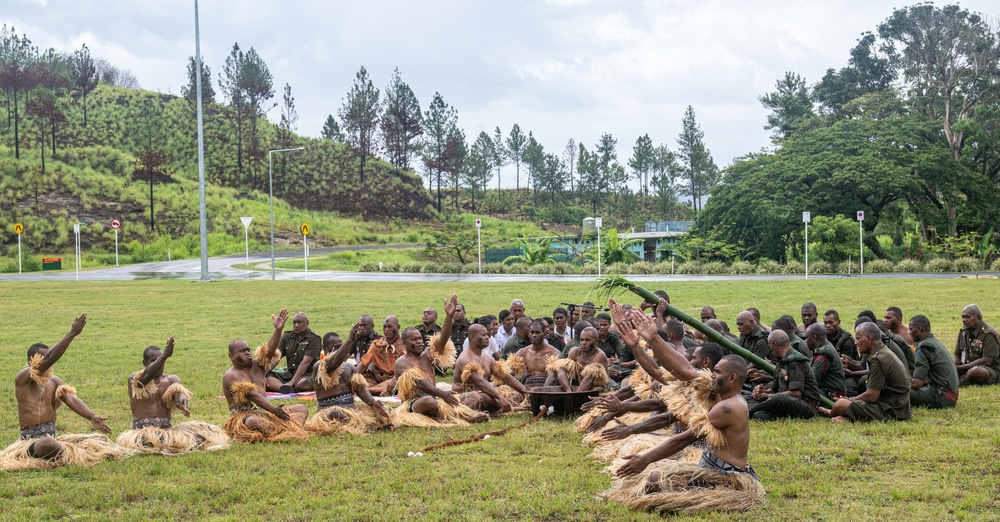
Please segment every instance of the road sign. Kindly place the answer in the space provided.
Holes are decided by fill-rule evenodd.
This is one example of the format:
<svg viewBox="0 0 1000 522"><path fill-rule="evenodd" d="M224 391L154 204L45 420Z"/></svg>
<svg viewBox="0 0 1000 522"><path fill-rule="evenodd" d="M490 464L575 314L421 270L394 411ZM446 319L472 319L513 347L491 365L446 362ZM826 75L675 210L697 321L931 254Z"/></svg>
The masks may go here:
<svg viewBox="0 0 1000 522"><path fill-rule="evenodd" d="M243 216L245 217L240 217L241 222L243 223L245 227L247 227L251 224L252 220L252 216Z"/></svg>
<svg viewBox="0 0 1000 522"><path fill-rule="evenodd" d="M120 228L121 226L121 221L117 218L113 218L110 222L111 229L112 228L116 230Z"/></svg>
<svg viewBox="0 0 1000 522"><path fill-rule="evenodd" d="M859 221L863 221L864 219L864 211L857 211L857 220Z"/></svg>
<svg viewBox="0 0 1000 522"><path fill-rule="evenodd" d="M18 222L14 226L14 232L19 235L23 232L24 228L23 224Z"/></svg>
<svg viewBox="0 0 1000 522"><path fill-rule="evenodd" d="M602 219L601 217L597 217L596 219L595 217L595 224L596 228L602 228Z"/></svg>
<svg viewBox="0 0 1000 522"><path fill-rule="evenodd" d="M807 211L802 213L802 217L803 223L810 223L811 221L811 213Z"/></svg>
<svg viewBox="0 0 1000 522"><path fill-rule="evenodd" d="M476 226L477 228L481 228L481 223L482 225L481 219L476 219Z"/></svg>
<svg viewBox="0 0 1000 522"><path fill-rule="evenodd" d="M308 223L303 223L300 228L300 231L303 236L305 236L309 235L310 231L310 227Z"/></svg>

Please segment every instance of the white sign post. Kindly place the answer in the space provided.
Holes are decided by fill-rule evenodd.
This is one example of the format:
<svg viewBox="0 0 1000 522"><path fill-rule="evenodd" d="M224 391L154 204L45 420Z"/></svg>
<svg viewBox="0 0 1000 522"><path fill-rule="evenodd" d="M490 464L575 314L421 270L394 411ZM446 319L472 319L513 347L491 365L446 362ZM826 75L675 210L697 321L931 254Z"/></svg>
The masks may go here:
<svg viewBox="0 0 1000 522"><path fill-rule="evenodd" d="M864 274L863 246L863 229L864 211L857 211L857 219L859 223L859 231L860 269L860 274Z"/></svg>
<svg viewBox="0 0 1000 522"><path fill-rule="evenodd" d="M805 278L808 279L809 271L809 256L808 225L811 220L811 213L807 211L802 214L803 222L805 226Z"/></svg>
<svg viewBox="0 0 1000 522"><path fill-rule="evenodd" d="M116 262L116 266L119 266L119 257L118 252L119 254L118 241L118 231L121 226L121 221L117 218L113 218L110 223L110 225L115 231L115 244Z"/></svg>
<svg viewBox="0 0 1000 522"><path fill-rule="evenodd" d="M22 265L21 242L21 235L23 231L23 224L19 222L14 225L14 230L17 235L18 243L18 264L19 274L22 273Z"/></svg>
<svg viewBox="0 0 1000 522"><path fill-rule="evenodd" d="M248 242L248 228L252 221L252 216L239 217L245 228L245 263L249 266L249 259L248 255L249 251Z"/></svg>
<svg viewBox="0 0 1000 522"><path fill-rule="evenodd" d="M76 280L79 281L80 257L80 223L74 224L75 244L75 250Z"/></svg>
<svg viewBox="0 0 1000 522"><path fill-rule="evenodd" d="M600 217L595 218L595 222L597 233L598 260L598 277L601 277L601 238L602 218Z"/></svg>
<svg viewBox="0 0 1000 522"><path fill-rule="evenodd" d="M482 253L481 244L481 219L476 219L477 237L477 245L478 271L481 276L482 273L482 261L481 257Z"/></svg>
<svg viewBox="0 0 1000 522"><path fill-rule="evenodd" d="M310 231L309 223L303 223L300 228L300 232L301 232L303 236L304 252L304 263L305 279L308 279L308 246L307 237Z"/></svg>

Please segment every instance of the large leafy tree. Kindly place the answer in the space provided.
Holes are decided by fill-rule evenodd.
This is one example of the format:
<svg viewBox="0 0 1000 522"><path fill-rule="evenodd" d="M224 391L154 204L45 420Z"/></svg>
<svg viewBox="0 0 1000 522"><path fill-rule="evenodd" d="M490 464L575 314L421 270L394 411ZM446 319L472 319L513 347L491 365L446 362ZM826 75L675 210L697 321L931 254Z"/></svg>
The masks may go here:
<svg viewBox="0 0 1000 522"><path fill-rule="evenodd" d="M234 43L229 55L225 59L222 73L219 76L219 88L230 109L228 113L235 132L237 163L237 170L234 181L234 186L244 179L243 143L245 123L248 117L248 100L242 85L242 79L244 75L245 56L238 43Z"/></svg>
<svg viewBox="0 0 1000 522"><path fill-rule="evenodd" d="M250 161L251 181L251 188L266 188L263 177L259 183L258 178L266 151L260 135L258 122L276 103L267 104L274 97L273 78L266 64L252 46L244 56L244 61L241 72L240 87L244 94L249 118L248 124L250 132L248 155Z"/></svg>
<svg viewBox="0 0 1000 522"><path fill-rule="evenodd" d="M385 98L384 109L380 122L380 127L383 144L383 148L386 152L388 161L396 168L397 174L400 169L412 170L411 161L419 152L419 138L423 132L421 121L422 117L420 105L415 95L409 85L402 81L397 67L394 71L389 84L385 90Z"/></svg>
<svg viewBox="0 0 1000 522"><path fill-rule="evenodd" d="M790 72L786 72L784 77L776 82L776 91L759 97L759 102L771 112L767 117L767 122L764 128L772 131L771 138L775 143L779 143L801 127L813 116L813 103L804 79L800 75Z"/></svg>
<svg viewBox="0 0 1000 522"><path fill-rule="evenodd" d="M343 123L348 144L358 150L360 157L360 182L364 184L364 171L367 157L371 155L375 144L374 138L381 112L381 106L379 102L380 93L369 77L365 68L361 67L349 92L339 113L340 118Z"/></svg>

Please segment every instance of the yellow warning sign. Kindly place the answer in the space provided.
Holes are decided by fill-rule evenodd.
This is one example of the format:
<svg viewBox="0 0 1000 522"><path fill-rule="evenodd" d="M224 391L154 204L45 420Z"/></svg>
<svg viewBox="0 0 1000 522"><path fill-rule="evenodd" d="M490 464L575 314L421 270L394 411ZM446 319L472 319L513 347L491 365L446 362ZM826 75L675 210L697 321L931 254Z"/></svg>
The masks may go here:
<svg viewBox="0 0 1000 522"><path fill-rule="evenodd" d="M301 235L308 236L310 231L310 227L308 223L303 223L300 228Z"/></svg>
<svg viewBox="0 0 1000 522"><path fill-rule="evenodd" d="M19 235L23 232L24 228L23 224L21 223L16 223L14 226L14 232Z"/></svg>

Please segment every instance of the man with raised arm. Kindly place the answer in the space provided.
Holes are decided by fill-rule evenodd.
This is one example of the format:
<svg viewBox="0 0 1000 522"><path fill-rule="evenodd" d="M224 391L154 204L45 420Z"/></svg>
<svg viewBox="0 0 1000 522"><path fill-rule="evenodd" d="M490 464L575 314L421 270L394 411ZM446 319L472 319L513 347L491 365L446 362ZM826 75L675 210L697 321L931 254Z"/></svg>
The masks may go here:
<svg viewBox="0 0 1000 522"><path fill-rule="evenodd" d="M620 328L624 330L637 329L662 365L676 380L669 385L673 389L668 400L669 409L688 425L689 429L668 439L662 444L641 454L626 456L615 464L617 480L612 488L601 494L604 498L621 502L627 505L666 511L690 511L702 509L749 509L761 501L766 494L754 470L747 463L750 432L748 408L740 393L747 374L747 364L740 356L730 355L722 358L710 374L694 369L684 356L666 345L657 334L654 321L635 311ZM706 447L698 464L664 460L702 438L706 438ZM726 495L715 495L707 490L725 490Z"/></svg>
<svg viewBox="0 0 1000 522"><path fill-rule="evenodd" d="M223 389L231 414L223 429L237 442L279 441L295 439L306 439L308 435L303 426L309 411L304 405L297 404L286 407L271 405L266 396L266 376L280 360L276 352L288 314L287 309L282 309L277 316L271 315L274 331L269 341L252 352L247 342L238 338L229 343L229 355L232 365L223 376Z"/></svg>
<svg viewBox="0 0 1000 522"><path fill-rule="evenodd" d="M460 397L452 392L450 387L444 390L435 384L435 368L449 368L455 365L455 347L449 340L458 296L454 293L450 300L444 302L446 317L440 332L430 338L430 346L426 350L420 331L414 328L406 328L401 335L405 346L405 354L395 361L395 376L388 389L398 389L398 395L402 402L391 414L393 424L398 426L439 427L459 425L488 420L487 414L474 411L460 402Z"/></svg>
<svg viewBox="0 0 1000 522"><path fill-rule="evenodd" d="M311 371L313 363L319 359L322 346L320 337L309 328L309 321L307 315L303 312L298 312L292 318L293 330L282 335L278 347L280 356L286 359L286 368L271 370L267 376L267 390L272 392L291 393L313 390Z"/></svg>
<svg viewBox="0 0 1000 522"><path fill-rule="evenodd" d="M527 390L511 373L505 362L496 361L492 356L483 352L489 347L490 337L488 330L484 325L477 323L470 326L468 332L468 348L461 353L455 363L454 375L451 388L453 392L462 394L462 402L473 409L487 412L510 411L523 402L527 395Z"/></svg>
<svg viewBox="0 0 1000 522"><path fill-rule="evenodd" d="M908 328L911 339L917 342L916 365L912 378L911 390L909 391L911 406L921 406L940 409L955 407L958 397L959 379L957 369L946 347L932 334L929 319L923 315L915 315L910 319Z"/></svg>
<svg viewBox="0 0 1000 522"><path fill-rule="evenodd" d="M170 337L162 350L156 346L149 346L143 352L143 370L133 373L128 379L127 388L133 421L132 428L120 434L116 441L118 445L131 450L152 454L177 455L197 451L213 451L229 448L229 437L220 427L204 422L190 421L172 427L171 419L172 413L178 410L190 418L188 402L192 394L182 386L180 378L175 375L164 374L165 361L172 356L174 351L174 337Z"/></svg>
<svg viewBox="0 0 1000 522"><path fill-rule="evenodd" d="M366 381L353 364L347 361L353 350L353 341L364 327L359 320L351 329L348 339L336 349L315 363L313 370L313 380L316 384L317 412L305 425L309 432L322 435L341 433L360 435L381 429L389 426L389 413L382 404L375 399L369 390ZM329 341L340 337L334 332L329 332L324 337L324 346L328 345ZM355 408L355 395L360 398L365 405L360 408Z"/></svg>
<svg viewBox="0 0 1000 522"><path fill-rule="evenodd" d="M34 469L50 469L67 465L90 466L108 458L122 459L132 454L112 443L104 434L67 434L56 437L56 409L61 401L77 414L91 422L93 428L104 433L112 433L105 422L108 418L95 415L77 395L75 389L63 383L61 379L52 373L52 367L63 355L77 335L81 333L87 321L87 314L77 317L65 337L50 348L44 344L37 343L28 348L27 354L29 366L21 370L15 378L15 394L18 405L18 416L21 430L18 440L0 452L0 469L7 471L18 471Z"/></svg>

